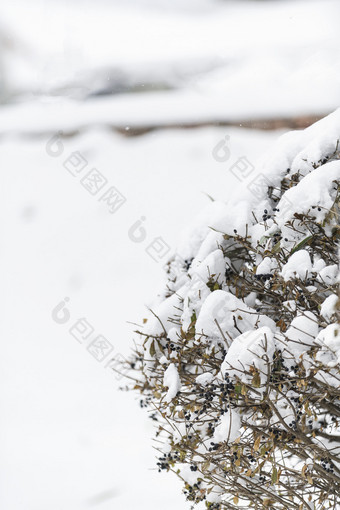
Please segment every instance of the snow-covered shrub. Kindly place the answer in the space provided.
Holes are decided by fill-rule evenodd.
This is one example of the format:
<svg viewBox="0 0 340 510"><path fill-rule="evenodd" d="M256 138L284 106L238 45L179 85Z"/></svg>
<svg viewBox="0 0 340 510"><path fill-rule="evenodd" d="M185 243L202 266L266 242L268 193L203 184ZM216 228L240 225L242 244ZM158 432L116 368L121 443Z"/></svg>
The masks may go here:
<svg viewBox="0 0 340 510"><path fill-rule="evenodd" d="M157 425L156 444L159 451L158 470L172 470L183 480L185 493L189 501L210 509L235 508L315 509L340 508L340 342L338 284L340 148L340 109L307 129L284 134L260 165L258 178L244 192L244 197L230 198L226 204L213 201L186 233L175 257L168 263L166 288L139 333L140 340L130 364L135 381L134 388L142 393L141 406L148 406Z"/></svg>

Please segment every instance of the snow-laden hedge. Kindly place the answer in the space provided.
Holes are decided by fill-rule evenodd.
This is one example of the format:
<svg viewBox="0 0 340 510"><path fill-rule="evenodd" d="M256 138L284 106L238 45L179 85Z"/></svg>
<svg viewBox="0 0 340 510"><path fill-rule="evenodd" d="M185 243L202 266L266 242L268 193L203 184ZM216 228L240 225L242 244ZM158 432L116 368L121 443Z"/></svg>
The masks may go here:
<svg viewBox="0 0 340 510"><path fill-rule="evenodd" d="M173 470L182 479L187 499L209 509L232 508L319 509L340 507L340 343L338 285L339 201L340 164L340 110L304 130L285 134L260 164L258 177L241 197L227 197L226 203L212 202L186 233L175 258L168 263L165 290L139 333L140 342L130 365L134 370L130 375L136 379L134 388L142 393L141 406L148 406L157 426L156 445L159 450L159 470Z"/></svg>

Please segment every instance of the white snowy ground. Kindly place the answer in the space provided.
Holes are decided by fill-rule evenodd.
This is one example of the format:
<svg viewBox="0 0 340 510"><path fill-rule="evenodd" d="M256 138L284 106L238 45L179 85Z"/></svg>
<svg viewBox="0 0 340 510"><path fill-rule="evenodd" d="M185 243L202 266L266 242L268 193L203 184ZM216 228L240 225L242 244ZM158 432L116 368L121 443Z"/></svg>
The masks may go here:
<svg viewBox="0 0 340 510"><path fill-rule="evenodd" d="M103 334L113 345L116 353L128 354L134 327L126 321L140 321L144 312L143 304L150 304L158 290L161 268L144 250L155 236L161 236L173 250L184 225L200 211L208 199L202 192L221 198L233 193L239 184L229 169L239 156L246 155L252 163L279 134L208 128L190 131L165 131L136 138L125 138L100 128L91 128L83 135L65 140L64 155L54 158L45 153L46 137L28 138L13 135L1 139L0 152L2 179L0 205L3 228L1 238L2 267L4 276L1 329L2 347L0 361L0 404L3 416L0 429L0 507L6 510L82 510L91 509L158 510L189 509L176 478L153 471L155 464L151 440L152 422L131 395L117 391L119 383L68 331L78 318L85 318L94 328L94 335ZM71 151L79 151L89 161L89 168L95 167L126 196L127 202L113 216L63 166L63 161ZM140 216L145 216L146 239L138 245L128 237L128 229ZM213 148L225 135L229 135L230 158L228 162L217 162L212 155ZM67 296L70 321L58 325L51 316L52 310Z"/></svg>

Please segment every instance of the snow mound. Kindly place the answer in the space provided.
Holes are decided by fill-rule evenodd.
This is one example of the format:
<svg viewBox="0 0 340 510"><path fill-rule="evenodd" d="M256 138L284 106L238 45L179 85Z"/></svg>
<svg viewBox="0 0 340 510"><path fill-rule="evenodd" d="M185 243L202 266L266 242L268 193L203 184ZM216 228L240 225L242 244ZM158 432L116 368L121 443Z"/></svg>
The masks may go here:
<svg viewBox="0 0 340 510"><path fill-rule="evenodd" d="M254 493L247 484L247 477L260 489L269 472L275 485L280 476L295 484L297 475L301 488L310 485L302 495L310 494L313 501L323 497L314 481L319 477L319 458L326 459L332 455L327 440L340 436L340 426L335 408L340 377L339 274L338 258L339 254L340 109L306 130L293 132L283 136L259 164L256 186L247 186L243 198L228 196L225 203L213 201L186 230L176 254L167 264L167 282L158 306L153 310L144 328L142 349L136 365L145 378L142 387L167 418L166 426L159 429L159 435L171 447L175 470L177 457L180 461L178 474L186 481L190 501L201 502L213 493L214 503L225 502L230 509L241 493L244 500L253 503ZM291 500L285 498L283 489L282 497L271 491L279 508L291 507ZM279 470L269 453L277 451L283 460ZM332 403L328 405L326 395L333 395ZM329 472L333 473L334 465L329 464ZM202 477L193 477L199 469ZM314 445L319 448L316 460Z"/></svg>

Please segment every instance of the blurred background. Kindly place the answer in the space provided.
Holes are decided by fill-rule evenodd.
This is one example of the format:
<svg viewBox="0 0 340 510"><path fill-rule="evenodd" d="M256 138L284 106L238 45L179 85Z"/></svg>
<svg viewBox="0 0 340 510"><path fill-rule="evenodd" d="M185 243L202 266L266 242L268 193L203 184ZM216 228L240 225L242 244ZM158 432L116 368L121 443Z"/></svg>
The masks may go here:
<svg viewBox="0 0 340 510"><path fill-rule="evenodd" d="M0 507L5 510L112 510L189 509L176 478L158 473L151 439L155 424L132 394L118 390L124 383L106 366L113 355L128 356L136 329L161 288L164 279L162 267L179 242L182 228L192 223L211 197L227 200L230 193L240 192L249 182L236 176L231 167L242 157L256 167L256 162L286 130L305 127L338 107L340 95L340 2L336 0L90 0L2 0L0 7L0 121L2 298L0 384Z"/></svg>

